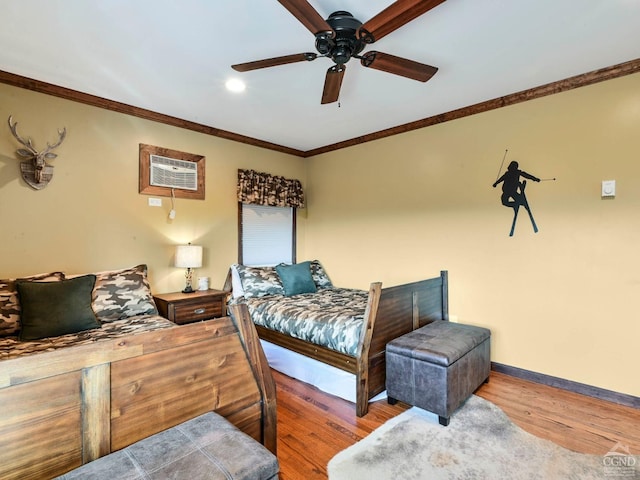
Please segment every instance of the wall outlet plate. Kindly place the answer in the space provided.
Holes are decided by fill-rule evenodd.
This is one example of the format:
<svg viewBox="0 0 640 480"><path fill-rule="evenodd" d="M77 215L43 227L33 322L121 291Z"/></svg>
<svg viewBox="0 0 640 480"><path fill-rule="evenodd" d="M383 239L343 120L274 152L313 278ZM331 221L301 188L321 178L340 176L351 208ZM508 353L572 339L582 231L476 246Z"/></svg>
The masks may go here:
<svg viewBox="0 0 640 480"><path fill-rule="evenodd" d="M162 199L158 198L156 198L150 197L152 198L148 198L148 205L150 206L157 207L161 207L162 205Z"/></svg>
<svg viewBox="0 0 640 480"><path fill-rule="evenodd" d="M614 180L604 180L606 181L602 181L602 187L601 196L604 197L611 197L615 196L616 192L616 181Z"/></svg>

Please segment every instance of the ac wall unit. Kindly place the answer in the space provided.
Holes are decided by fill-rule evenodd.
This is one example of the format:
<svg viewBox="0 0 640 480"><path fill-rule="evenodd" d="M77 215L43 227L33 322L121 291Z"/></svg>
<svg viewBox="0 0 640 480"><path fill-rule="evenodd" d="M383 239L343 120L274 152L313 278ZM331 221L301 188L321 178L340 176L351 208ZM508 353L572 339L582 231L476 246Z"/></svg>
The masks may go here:
<svg viewBox="0 0 640 480"><path fill-rule="evenodd" d="M180 160L151 154L150 157L150 185L180 189L197 191L198 187L197 163L193 162Z"/></svg>

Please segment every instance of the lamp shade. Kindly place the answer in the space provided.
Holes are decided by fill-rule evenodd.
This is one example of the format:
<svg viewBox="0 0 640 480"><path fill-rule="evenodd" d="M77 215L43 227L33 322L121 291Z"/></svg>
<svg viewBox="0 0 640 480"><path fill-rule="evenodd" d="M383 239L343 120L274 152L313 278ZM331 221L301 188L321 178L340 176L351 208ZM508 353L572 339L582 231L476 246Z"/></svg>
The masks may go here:
<svg viewBox="0 0 640 480"><path fill-rule="evenodd" d="M176 247L175 262L175 267L188 268L198 268L202 266L203 251L202 246L194 245L180 245Z"/></svg>

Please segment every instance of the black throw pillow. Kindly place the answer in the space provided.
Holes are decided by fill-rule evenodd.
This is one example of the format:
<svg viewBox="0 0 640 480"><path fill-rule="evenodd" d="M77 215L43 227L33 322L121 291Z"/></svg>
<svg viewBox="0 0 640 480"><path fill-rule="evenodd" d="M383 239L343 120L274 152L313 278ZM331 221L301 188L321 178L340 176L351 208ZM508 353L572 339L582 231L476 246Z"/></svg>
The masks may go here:
<svg viewBox="0 0 640 480"><path fill-rule="evenodd" d="M96 278L96 275L85 275L71 279L52 282L16 282L21 308L21 321L20 340L34 340L78 332L101 327L91 307L92 293Z"/></svg>

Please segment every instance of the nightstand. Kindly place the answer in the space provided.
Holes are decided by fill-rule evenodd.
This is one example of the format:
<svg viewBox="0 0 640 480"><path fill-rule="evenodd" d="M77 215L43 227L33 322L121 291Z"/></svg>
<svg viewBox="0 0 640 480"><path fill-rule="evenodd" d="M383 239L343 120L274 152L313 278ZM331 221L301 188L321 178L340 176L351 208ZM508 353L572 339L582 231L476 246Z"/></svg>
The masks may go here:
<svg viewBox="0 0 640 480"><path fill-rule="evenodd" d="M229 292L213 289L202 291L196 291L192 293L188 293L176 292L156 295L153 297L158 309L160 315L177 324L184 324L219 317L226 316L226 306L225 301Z"/></svg>

